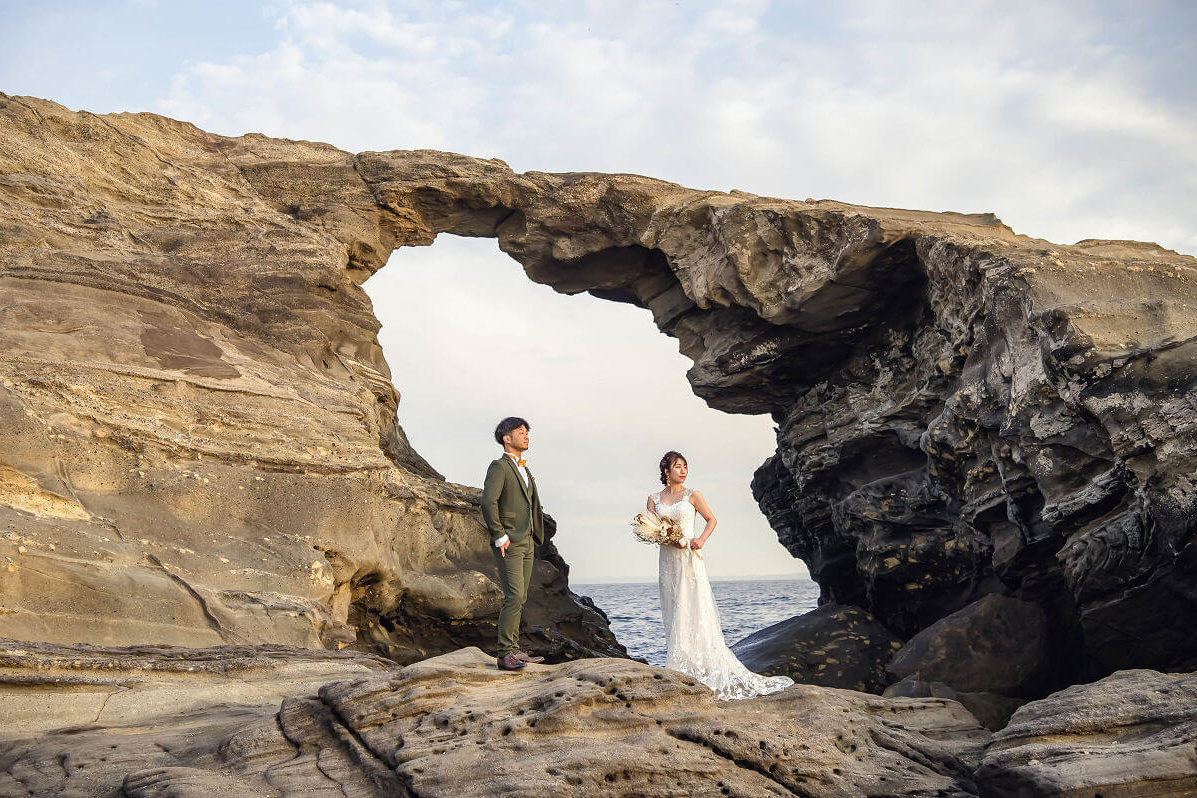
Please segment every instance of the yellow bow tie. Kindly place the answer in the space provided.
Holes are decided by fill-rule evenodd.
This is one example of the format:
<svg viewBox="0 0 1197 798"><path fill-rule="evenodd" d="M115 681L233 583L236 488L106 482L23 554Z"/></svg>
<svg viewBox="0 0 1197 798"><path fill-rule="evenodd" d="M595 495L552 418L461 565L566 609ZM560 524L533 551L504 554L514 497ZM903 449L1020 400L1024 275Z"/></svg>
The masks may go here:
<svg viewBox="0 0 1197 798"><path fill-rule="evenodd" d="M519 467L523 467L526 466L526 461L522 459L518 459L516 462Z"/></svg>

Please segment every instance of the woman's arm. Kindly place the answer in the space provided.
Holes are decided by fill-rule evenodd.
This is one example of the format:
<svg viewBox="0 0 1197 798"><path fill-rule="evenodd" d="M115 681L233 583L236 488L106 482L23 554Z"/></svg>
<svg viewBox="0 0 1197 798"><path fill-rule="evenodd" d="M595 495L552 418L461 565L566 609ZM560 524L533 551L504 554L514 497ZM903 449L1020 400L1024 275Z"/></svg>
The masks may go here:
<svg viewBox="0 0 1197 798"><path fill-rule="evenodd" d="M697 512L706 522L703 532L691 542L690 547L694 550L701 549L716 527L717 521L705 499L699 491L695 490L689 498Z"/></svg>

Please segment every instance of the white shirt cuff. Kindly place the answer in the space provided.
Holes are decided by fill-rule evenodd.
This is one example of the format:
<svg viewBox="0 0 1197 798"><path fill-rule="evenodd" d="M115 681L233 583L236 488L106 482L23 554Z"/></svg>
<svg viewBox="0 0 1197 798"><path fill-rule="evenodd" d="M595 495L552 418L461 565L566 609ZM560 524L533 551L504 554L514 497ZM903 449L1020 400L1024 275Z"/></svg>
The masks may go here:
<svg viewBox="0 0 1197 798"><path fill-rule="evenodd" d="M504 535L494 543L496 548L500 548L509 541L509 535Z"/></svg>

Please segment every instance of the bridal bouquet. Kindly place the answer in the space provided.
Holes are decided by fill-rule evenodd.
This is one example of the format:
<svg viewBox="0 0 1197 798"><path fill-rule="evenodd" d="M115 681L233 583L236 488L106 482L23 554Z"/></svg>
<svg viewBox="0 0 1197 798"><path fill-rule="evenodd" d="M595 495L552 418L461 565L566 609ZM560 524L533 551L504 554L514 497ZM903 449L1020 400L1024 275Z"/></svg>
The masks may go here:
<svg viewBox="0 0 1197 798"><path fill-rule="evenodd" d="M646 512L641 512L636 515L630 524L636 537L640 542L659 545L682 546L688 549L691 538L687 537L676 520ZM694 551L697 556L701 557L700 552Z"/></svg>

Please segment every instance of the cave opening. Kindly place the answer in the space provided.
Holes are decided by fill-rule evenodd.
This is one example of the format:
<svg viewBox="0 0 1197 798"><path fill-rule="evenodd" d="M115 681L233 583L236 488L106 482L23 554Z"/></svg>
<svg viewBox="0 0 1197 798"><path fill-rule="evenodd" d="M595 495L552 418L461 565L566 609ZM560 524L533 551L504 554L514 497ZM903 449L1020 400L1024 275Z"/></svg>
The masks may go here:
<svg viewBox="0 0 1197 798"><path fill-rule="evenodd" d="M749 483L754 471L775 449L772 421L766 416L734 415L712 409L694 394L684 375L691 362L678 352L678 343L658 331L650 315L621 295L562 294L528 279L494 241L442 233L430 247L398 247L385 267L364 284L382 328L378 336L401 398L397 418L415 450L451 482L479 486L487 464L498 452L491 433L499 418L516 414L531 421L533 445L529 453L548 512L558 520L557 547L571 567L570 583L656 582L657 554L633 540L627 521L644 507L646 495L659 488L656 463L668 448L683 451L691 462L690 486L703 490L720 521L711 543L708 569L713 579L756 578L807 578L804 564L785 551L754 501Z"/></svg>

